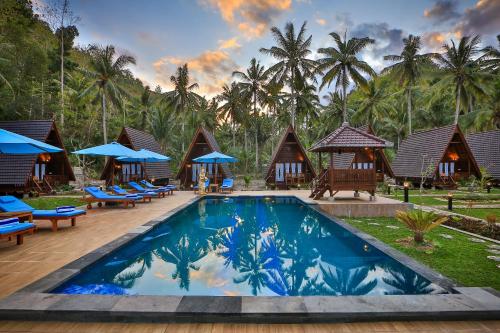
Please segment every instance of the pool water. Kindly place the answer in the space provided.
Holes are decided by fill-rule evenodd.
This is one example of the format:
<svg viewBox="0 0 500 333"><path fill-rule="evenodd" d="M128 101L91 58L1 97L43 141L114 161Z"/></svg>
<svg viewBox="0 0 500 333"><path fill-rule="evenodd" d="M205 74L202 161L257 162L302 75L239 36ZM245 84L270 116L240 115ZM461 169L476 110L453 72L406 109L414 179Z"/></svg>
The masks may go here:
<svg viewBox="0 0 500 333"><path fill-rule="evenodd" d="M330 219L293 197L208 197L195 202L144 234L90 266L58 288L52 293L79 294L149 295L271 296L348 295L425 294L446 292L441 288L362 240Z"/></svg>

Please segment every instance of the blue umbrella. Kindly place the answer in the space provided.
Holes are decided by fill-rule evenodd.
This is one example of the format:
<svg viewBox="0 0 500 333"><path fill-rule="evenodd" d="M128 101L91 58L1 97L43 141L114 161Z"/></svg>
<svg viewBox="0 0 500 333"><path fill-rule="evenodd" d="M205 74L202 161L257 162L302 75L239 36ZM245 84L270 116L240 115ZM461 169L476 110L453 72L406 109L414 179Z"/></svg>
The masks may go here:
<svg viewBox="0 0 500 333"><path fill-rule="evenodd" d="M211 153L201 156L192 160L195 162L202 163L212 163L216 164L221 163L234 163L239 161L235 158L231 156L226 155L216 151ZM215 184L217 184L217 173L218 169L216 166L215 179Z"/></svg>
<svg viewBox="0 0 500 333"><path fill-rule="evenodd" d="M131 156L123 156L115 159L121 162L164 162L169 161L172 159L170 157L154 152L150 151L146 149L142 149L138 151L135 151L133 155Z"/></svg>
<svg viewBox="0 0 500 333"><path fill-rule="evenodd" d="M123 156L130 157L134 155L137 152L116 142L113 142L108 144L92 147L80 150L73 152L73 154L85 155L96 156L104 156L119 157Z"/></svg>
<svg viewBox="0 0 500 333"><path fill-rule="evenodd" d="M0 128L0 154L11 154L15 155L28 154L55 153L64 151L63 149L38 141L25 136L20 135Z"/></svg>

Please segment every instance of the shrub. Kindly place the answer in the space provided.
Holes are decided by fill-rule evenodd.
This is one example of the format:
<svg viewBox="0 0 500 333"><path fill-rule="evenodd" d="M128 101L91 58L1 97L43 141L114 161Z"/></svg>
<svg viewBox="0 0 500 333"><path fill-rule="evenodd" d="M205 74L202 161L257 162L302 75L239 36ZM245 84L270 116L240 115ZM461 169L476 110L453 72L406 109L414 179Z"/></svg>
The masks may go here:
<svg viewBox="0 0 500 333"><path fill-rule="evenodd" d="M245 187L247 189L249 188L252 178L250 175L246 175L242 178L244 179Z"/></svg>
<svg viewBox="0 0 500 333"><path fill-rule="evenodd" d="M486 216L486 220L488 224L490 230L493 231L495 227L497 220L497 216L494 214L489 214Z"/></svg>
<svg viewBox="0 0 500 333"><path fill-rule="evenodd" d="M438 226L447 221L448 217L444 216L440 216L431 212L428 212L421 210L416 209L405 212L403 211L398 211L396 214L396 218L407 226L414 234L414 241L417 243L424 243L424 234Z"/></svg>

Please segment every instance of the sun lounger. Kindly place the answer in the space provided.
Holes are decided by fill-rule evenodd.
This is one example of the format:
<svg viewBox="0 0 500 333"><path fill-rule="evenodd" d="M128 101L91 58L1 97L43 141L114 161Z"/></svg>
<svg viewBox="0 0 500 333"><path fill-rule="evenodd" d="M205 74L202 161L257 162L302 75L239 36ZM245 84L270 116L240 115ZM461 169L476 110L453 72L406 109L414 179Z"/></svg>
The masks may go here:
<svg viewBox="0 0 500 333"><path fill-rule="evenodd" d="M98 202L98 207L102 207L102 203L109 202L119 203L123 203L126 208L131 204L134 208L136 201L141 200L137 197L128 197L124 195L111 195L103 191L96 187L84 187L85 192L91 196L85 197L85 201L88 203L87 208L90 209L92 208L92 202Z"/></svg>
<svg viewBox="0 0 500 333"><path fill-rule="evenodd" d="M145 201L151 202L152 195L156 195L157 194L145 193L140 193L142 194L136 193L131 193L129 192L117 185L113 185L113 186L108 187L109 190L118 195L126 196L126 197L142 199L144 203Z"/></svg>
<svg viewBox="0 0 500 333"><path fill-rule="evenodd" d="M209 189L210 183L210 179L207 178L205 181L205 191L208 191ZM196 184L197 185L193 186L194 193L197 193L199 190L199 186Z"/></svg>
<svg viewBox="0 0 500 333"><path fill-rule="evenodd" d="M34 220L48 220L52 222L52 231L57 231L58 225L58 221L63 220L71 220L71 225L75 227L76 221L76 217L87 214L84 210L77 209L72 206L65 206L50 210L37 210L20 200L12 196L0 196L0 209L7 214L11 214L15 215L18 214L17 217L21 217L30 211L33 219L27 218L31 221Z"/></svg>
<svg viewBox="0 0 500 333"><path fill-rule="evenodd" d="M10 218L6 219L0 220L0 239L6 238L10 241L14 235L17 239L17 245L21 245L23 242L23 238L25 234L33 234L36 228L34 224L26 222L21 224L19 218Z"/></svg>
<svg viewBox="0 0 500 333"><path fill-rule="evenodd" d="M128 184L133 190L134 191L138 193L149 193L156 194L159 198L163 196L164 197L167 192L166 190L156 189L147 189L138 184L138 183L131 181L132 182L128 182Z"/></svg>
<svg viewBox="0 0 500 333"><path fill-rule="evenodd" d="M142 185L149 189L164 189L171 193L172 194L174 193L172 192L178 188L174 185L156 186L146 180L142 180L141 182L140 180L141 185Z"/></svg>
<svg viewBox="0 0 500 333"><path fill-rule="evenodd" d="M224 193L227 192L232 193L234 184L234 180L229 178L228 179L224 179L220 188L220 192Z"/></svg>

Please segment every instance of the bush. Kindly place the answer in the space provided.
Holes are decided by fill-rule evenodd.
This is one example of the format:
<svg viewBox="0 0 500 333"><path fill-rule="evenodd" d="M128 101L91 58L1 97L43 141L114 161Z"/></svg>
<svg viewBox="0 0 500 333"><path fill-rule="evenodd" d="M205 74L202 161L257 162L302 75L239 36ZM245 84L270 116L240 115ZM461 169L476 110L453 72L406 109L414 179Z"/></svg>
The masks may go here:
<svg viewBox="0 0 500 333"><path fill-rule="evenodd" d="M244 179L245 187L247 189L249 188L252 178L250 175L246 175L242 178Z"/></svg>
<svg viewBox="0 0 500 333"><path fill-rule="evenodd" d="M396 218L407 226L414 234L414 241L417 243L424 243L424 234L445 222L448 218L445 216L439 216L431 212L428 212L421 210L416 209L405 212L399 210L396 214Z"/></svg>

